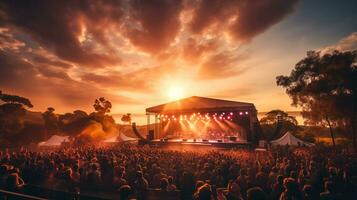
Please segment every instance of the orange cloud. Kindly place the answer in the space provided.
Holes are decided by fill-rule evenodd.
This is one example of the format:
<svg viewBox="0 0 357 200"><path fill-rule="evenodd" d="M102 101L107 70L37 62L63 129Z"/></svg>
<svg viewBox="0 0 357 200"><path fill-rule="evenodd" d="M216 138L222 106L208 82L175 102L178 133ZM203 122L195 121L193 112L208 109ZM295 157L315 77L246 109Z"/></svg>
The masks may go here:
<svg viewBox="0 0 357 200"><path fill-rule="evenodd" d="M198 1L190 26L193 33L201 33L208 29L212 29L217 32L220 33L227 31L238 41L246 41L263 32L271 26L282 20L286 15L292 12L298 0L266 0L254 1L232 0L208 0L206 1Z"/></svg>
<svg viewBox="0 0 357 200"><path fill-rule="evenodd" d="M128 39L136 46L144 51L150 52L155 54L167 48L174 39L179 31L180 27L179 15L183 8L182 1L154 1L140 0L138 1L130 1L131 14L126 26Z"/></svg>
<svg viewBox="0 0 357 200"><path fill-rule="evenodd" d="M346 37L345 37L340 40L335 44L329 46L322 49L321 52L323 54L330 53L336 50L341 51L348 51L357 49L357 32L354 32L352 33Z"/></svg>
<svg viewBox="0 0 357 200"><path fill-rule="evenodd" d="M213 52L217 49L219 45L216 41L212 39L207 41L197 42L197 40L193 38L189 38L186 42L183 47L183 58L190 63L195 63L193 64L199 63L203 55L207 53Z"/></svg>
<svg viewBox="0 0 357 200"><path fill-rule="evenodd" d="M233 76L235 76L242 73L247 69L239 65L238 61L242 61L246 59L246 57L242 55L237 55L236 56L234 52L223 51L223 52L218 53L211 56L201 65L198 74L198 78L203 79L212 79L227 78Z"/></svg>
<svg viewBox="0 0 357 200"><path fill-rule="evenodd" d="M187 1L165 0L140 0L136 1L114 0L85 1L81 0L46 1L26 0L2 0L0 4L0 72L1 76L0 85L1 89L29 97L35 100L34 104L53 104L62 106L84 108L87 104L90 108L92 100L102 95L118 104L133 104L142 102L133 99L128 93L138 93L142 95L158 91L161 82L174 79L184 80L188 77L195 81L204 81L214 79L221 79L242 74L247 69L241 63L247 58L237 51L240 43L253 38L281 20L291 12L296 4L297 0L265 0L255 1L233 0L201 0ZM46 103L41 102L46 98Z"/></svg>

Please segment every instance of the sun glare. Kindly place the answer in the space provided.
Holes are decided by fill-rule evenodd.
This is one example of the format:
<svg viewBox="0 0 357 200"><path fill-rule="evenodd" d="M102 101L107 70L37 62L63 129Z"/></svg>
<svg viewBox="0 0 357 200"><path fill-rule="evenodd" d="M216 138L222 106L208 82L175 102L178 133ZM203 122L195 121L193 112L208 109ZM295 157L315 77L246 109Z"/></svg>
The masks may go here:
<svg viewBox="0 0 357 200"><path fill-rule="evenodd" d="M176 86L173 86L169 87L168 92L168 97L172 100L174 100L182 98L184 94L183 87L175 85Z"/></svg>

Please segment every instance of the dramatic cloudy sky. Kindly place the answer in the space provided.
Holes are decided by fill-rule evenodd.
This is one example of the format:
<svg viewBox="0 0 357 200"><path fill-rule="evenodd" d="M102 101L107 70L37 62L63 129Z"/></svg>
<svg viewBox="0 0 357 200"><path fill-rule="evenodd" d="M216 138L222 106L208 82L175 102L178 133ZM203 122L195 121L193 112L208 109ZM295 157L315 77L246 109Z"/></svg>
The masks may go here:
<svg viewBox="0 0 357 200"><path fill-rule="evenodd" d="M283 89L276 86L275 77L282 74L288 74L297 62L305 55L307 50L320 50L325 52L336 48L340 50L356 49L357 45L357 4L355 0L304 0L141 0L105 0L101 1L71 0L22 1L18 0L1 0L0 5L0 88L3 92L21 95L30 98L35 107L32 109L42 111L51 105L60 113L81 109L90 111L94 98L103 96L112 101L114 113L143 113L146 107L169 101L170 88L181 88L183 96L204 96L253 102L259 111L266 111L276 108L287 110L297 110L290 106L290 101Z"/></svg>

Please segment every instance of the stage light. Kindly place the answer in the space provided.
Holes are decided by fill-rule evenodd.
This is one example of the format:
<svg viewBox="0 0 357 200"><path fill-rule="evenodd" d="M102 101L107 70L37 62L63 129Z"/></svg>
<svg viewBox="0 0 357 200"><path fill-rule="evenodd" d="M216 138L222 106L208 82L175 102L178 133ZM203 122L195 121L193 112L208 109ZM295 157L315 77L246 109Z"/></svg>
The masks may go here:
<svg viewBox="0 0 357 200"><path fill-rule="evenodd" d="M245 114L248 115L248 112L246 110Z"/></svg>
<svg viewBox="0 0 357 200"><path fill-rule="evenodd" d="M239 115L242 115L243 113L244 112L240 112Z"/></svg>
<svg viewBox="0 0 357 200"><path fill-rule="evenodd" d="M219 119L222 119L222 116L220 116Z"/></svg>
<svg viewBox="0 0 357 200"><path fill-rule="evenodd" d="M233 115L233 112L230 112L230 115Z"/></svg>

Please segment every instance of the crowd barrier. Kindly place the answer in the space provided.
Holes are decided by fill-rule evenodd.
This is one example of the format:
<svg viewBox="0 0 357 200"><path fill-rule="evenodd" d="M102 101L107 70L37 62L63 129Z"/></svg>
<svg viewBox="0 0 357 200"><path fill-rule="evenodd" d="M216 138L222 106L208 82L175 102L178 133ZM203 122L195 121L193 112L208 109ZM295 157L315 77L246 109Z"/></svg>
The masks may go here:
<svg viewBox="0 0 357 200"><path fill-rule="evenodd" d="M21 193L14 192L3 190L0 189L0 199L3 200L48 200L45 198L35 197L35 196L23 194Z"/></svg>
<svg viewBox="0 0 357 200"><path fill-rule="evenodd" d="M60 200L96 200L120 200L119 196L119 192L114 190L102 190L98 188L94 190L87 187L81 187L81 192L78 194L51 188L51 189L42 186L36 185L32 185L28 184L23 187L21 191L15 192L8 191L0 189L0 200L45 200L49 199ZM163 199L168 200L180 200L180 191L178 190L169 192L156 189L149 189L147 199L150 200L159 200ZM222 197L222 191L226 188L217 188L218 197Z"/></svg>

